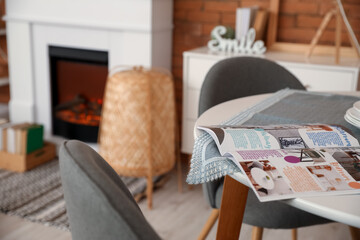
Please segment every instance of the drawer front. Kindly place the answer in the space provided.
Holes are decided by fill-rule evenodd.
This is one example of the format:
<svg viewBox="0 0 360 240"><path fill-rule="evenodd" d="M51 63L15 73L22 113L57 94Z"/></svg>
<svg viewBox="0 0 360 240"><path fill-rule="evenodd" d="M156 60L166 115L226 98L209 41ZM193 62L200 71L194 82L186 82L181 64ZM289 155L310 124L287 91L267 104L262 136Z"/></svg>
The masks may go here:
<svg viewBox="0 0 360 240"><path fill-rule="evenodd" d="M200 90L201 87L205 77L210 68L219 60L211 59L210 59L191 57L193 58L189 58L188 63L188 72L187 83L189 88L196 89Z"/></svg>
<svg viewBox="0 0 360 240"><path fill-rule="evenodd" d="M192 154L194 143L194 132L195 120L184 120L182 126L182 143L181 152L183 153Z"/></svg>
<svg viewBox="0 0 360 240"><path fill-rule="evenodd" d="M355 91L357 83L356 75L355 71L347 70L332 70L331 68L325 69L313 69L300 67L288 66L283 66L286 68L296 76L309 91Z"/></svg>

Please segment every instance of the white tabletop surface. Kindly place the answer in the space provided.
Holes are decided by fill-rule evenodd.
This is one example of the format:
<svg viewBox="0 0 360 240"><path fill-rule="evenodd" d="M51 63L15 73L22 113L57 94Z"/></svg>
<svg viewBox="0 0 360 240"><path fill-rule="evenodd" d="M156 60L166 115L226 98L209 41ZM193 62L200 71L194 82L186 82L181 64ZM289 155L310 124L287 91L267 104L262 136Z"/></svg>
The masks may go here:
<svg viewBox="0 0 360 240"><path fill-rule="evenodd" d="M354 195L329 196L298 198L287 200L281 200L290 205L323 217L339 222L359 228L360 228L360 194ZM211 108L202 114L198 119L195 125L194 132L195 138L198 134L197 126L206 125L216 125L230 118L240 112L252 106L270 96L272 94L262 94L253 96L241 98L222 103ZM236 173L232 175L232 177L245 185L250 186L246 178L240 173ZM357 96L360 97L360 92L341 92L340 94Z"/></svg>

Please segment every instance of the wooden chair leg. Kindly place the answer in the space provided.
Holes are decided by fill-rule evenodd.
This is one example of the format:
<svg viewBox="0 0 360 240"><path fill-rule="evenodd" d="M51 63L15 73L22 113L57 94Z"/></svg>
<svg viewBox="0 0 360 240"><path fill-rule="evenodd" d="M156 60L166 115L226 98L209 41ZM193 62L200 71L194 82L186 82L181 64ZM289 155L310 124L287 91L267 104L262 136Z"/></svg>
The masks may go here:
<svg viewBox="0 0 360 240"><path fill-rule="evenodd" d="M297 228L293 228L295 229L292 229L292 240L297 240Z"/></svg>
<svg viewBox="0 0 360 240"><path fill-rule="evenodd" d="M358 228L354 228L356 227L349 226L349 228L352 240L359 240L360 238L360 229Z"/></svg>
<svg viewBox="0 0 360 240"><path fill-rule="evenodd" d="M182 171L181 158L179 155L177 158L177 170L178 186L178 192L181 193L182 193Z"/></svg>
<svg viewBox="0 0 360 240"><path fill-rule="evenodd" d="M213 209L210 215L201 232L197 239L200 240L205 240L210 231L217 220L219 215L219 210L217 209Z"/></svg>
<svg viewBox="0 0 360 240"><path fill-rule="evenodd" d="M177 117L175 117L175 158L177 162L177 168L178 186L178 192L180 192L181 193L183 189L182 184L182 172L181 159L180 140L180 130L179 125L177 122Z"/></svg>
<svg viewBox="0 0 360 240"><path fill-rule="evenodd" d="M147 177L147 198L148 208L151 209L152 209L152 201L153 185L153 180L151 175Z"/></svg>
<svg viewBox="0 0 360 240"><path fill-rule="evenodd" d="M252 229L252 238L250 239L255 240L261 240L262 238L263 232L263 228L261 227L254 226Z"/></svg>
<svg viewBox="0 0 360 240"><path fill-rule="evenodd" d="M320 25L320 26L317 31L310 44L310 46L306 54L306 57L310 57L312 54L312 53L320 38L324 32L325 29L328 24L333 16L334 16L336 12L335 10L332 10L328 12L323 19L323 20Z"/></svg>

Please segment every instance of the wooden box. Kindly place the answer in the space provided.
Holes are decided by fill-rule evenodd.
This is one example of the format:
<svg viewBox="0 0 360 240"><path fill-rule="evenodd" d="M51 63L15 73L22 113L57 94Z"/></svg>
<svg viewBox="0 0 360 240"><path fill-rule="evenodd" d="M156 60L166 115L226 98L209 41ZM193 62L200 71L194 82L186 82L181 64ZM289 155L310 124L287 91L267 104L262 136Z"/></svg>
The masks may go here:
<svg viewBox="0 0 360 240"><path fill-rule="evenodd" d="M55 158L56 154L56 147L54 143L44 142L44 146L42 148L35 151L27 155L15 154L3 151L0 151L0 168L13 171L20 172L24 172L33 168L41 164L51 160Z"/></svg>

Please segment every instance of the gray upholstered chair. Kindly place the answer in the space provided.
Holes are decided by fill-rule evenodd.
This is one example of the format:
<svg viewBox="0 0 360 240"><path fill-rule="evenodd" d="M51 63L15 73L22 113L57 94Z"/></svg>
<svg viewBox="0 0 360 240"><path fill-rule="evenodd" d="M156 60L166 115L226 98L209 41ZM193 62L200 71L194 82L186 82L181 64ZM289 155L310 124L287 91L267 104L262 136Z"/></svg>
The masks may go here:
<svg viewBox="0 0 360 240"><path fill-rule="evenodd" d="M215 64L209 71L206 76L201 89L199 104L199 116L208 109L213 106L229 100L258 94L271 93L284 88L300 89L305 90L304 86L288 71L274 62L265 59L252 57L236 57L223 60ZM293 229L293 236L296 235L296 228L306 226L330 222L329 220L322 218L316 216L292 207L280 202L276 202L260 203L255 195L253 191L249 191L246 209L243 222L254 226L253 233L261 238L262 234L263 228L272 228ZM218 217L223 189L223 179L203 184L203 192L208 202L213 209L207 223L200 234L199 239L204 239L207 235Z"/></svg>
<svg viewBox="0 0 360 240"><path fill-rule="evenodd" d="M100 155L87 145L77 140L71 140L63 143L59 152L61 178L64 191L67 212L70 224L71 233L74 240L125 239L161 239L146 220L137 204L130 193L127 188L116 173Z"/></svg>

